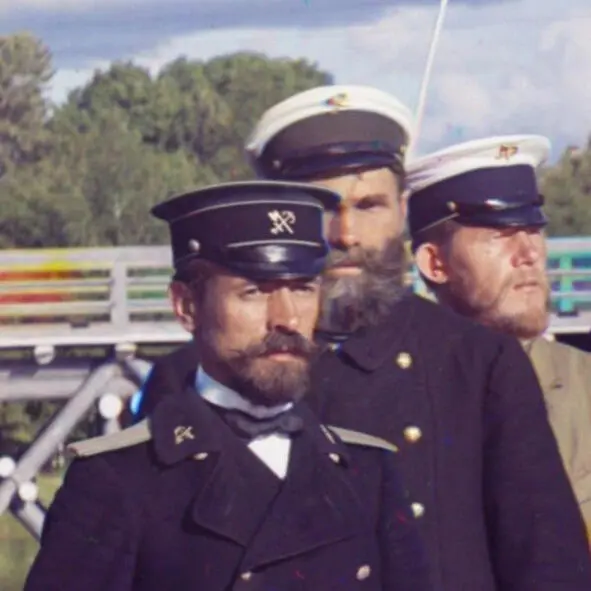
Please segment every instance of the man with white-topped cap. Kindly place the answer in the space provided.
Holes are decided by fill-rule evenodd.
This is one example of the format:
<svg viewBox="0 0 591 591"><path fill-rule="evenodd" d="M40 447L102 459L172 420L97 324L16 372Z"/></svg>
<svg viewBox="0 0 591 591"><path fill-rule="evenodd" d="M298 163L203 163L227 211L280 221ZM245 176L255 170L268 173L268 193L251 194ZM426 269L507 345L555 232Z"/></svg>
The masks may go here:
<svg viewBox="0 0 591 591"><path fill-rule="evenodd" d="M547 221L542 209L543 201L536 182L536 169L549 157L550 143L546 137L528 135L494 137L462 143L422 158L410 164L408 170L410 229L419 270L439 302L468 317L520 339L533 363L542 387L551 422L563 460L589 531L591 533L591 356L585 352L543 337L550 320L550 287L546 271L547 248L543 231Z"/></svg>
<svg viewBox="0 0 591 591"><path fill-rule="evenodd" d="M341 194L339 206L326 212L326 233L333 250L324 277L320 339L334 344L315 366L311 402L324 420L376 434L396 444L410 500L429 549L436 588L443 590L575 591L591 588L591 565L585 545L580 516L547 419L538 382L525 353L515 339L491 331L426 300L405 293L403 278L406 269L403 236L406 214L404 157L413 133L413 115L396 98L373 88L354 86L326 86L300 93L267 110L253 131L246 146L253 169L263 178L306 181Z"/></svg>
<svg viewBox="0 0 591 591"><path fill-rule="evenodd" d="M580 516L547 419L538 381L523 349L514 338L497 333L407 291L404 285L406 258L403 236L406 219L404 155L413 133L411 112L395 98L375 89L357 86L327 86L300 93L268 110L252 133L247 145L250 160L260 176L278 180L298 180L334 190L342 197L336 207L325 207L325 228L332 250L324 276L319 340L331 345L314 365L309 402L324 421L375 435L396 444L408 498L428 549L436 591L588 591L591 587L589 556L580 542ZM167 392L169 382L177 380L197 362L187 347L154 368L152 387L146 384L145 413Z"/></svg>

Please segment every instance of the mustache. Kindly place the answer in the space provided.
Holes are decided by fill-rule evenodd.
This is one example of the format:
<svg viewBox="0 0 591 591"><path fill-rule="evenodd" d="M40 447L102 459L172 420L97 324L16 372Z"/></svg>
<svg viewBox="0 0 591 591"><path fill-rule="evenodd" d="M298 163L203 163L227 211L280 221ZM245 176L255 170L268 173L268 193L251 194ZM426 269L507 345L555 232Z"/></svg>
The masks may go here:
<svg viewBox="0 0 591 591"><path fill-rule="evenodd" d="M305 358L309 358L317 352L318 346L314 343L299 333L295 332L287 332L273 331L266 336L261 342L252 344L244 350L242 355L249 358L284 353L291 353Z"/></svg>
<svg viewBox="0 0 591 591"><path fill-rule="evenodd" d="M377 251L355 247L346 251L333 249L329 254L326 265L328 269L341 266L358 266L367 269L372 269L381 262L381 257L379 252Z"/></svg>
<svg viewBox="0 0 591 591"><path fill-rule="evenodd" d="M512 285L514 287L521 287L527 285L537 285L541 287L547 287L549 284L549 279L545 271L537 272L526 274L521 275L513 280Z"/></svg>

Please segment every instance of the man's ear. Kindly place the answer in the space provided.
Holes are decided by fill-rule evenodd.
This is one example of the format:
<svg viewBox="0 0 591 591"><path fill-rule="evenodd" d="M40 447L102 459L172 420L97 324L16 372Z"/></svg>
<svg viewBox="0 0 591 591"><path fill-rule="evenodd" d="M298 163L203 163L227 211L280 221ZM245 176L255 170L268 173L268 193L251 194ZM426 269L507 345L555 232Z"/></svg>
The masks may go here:
<svg viewBox="0 0 591 591"><path fill-rule="evenodd" d="M169 287L169 297L171 301L175 315L184 329L194 335L198 324L198 315L197 304L195 300L195 295L186 283L178 281L173 281Z"/></svg>
<svg viewBox="0 0 591 591"><path fill-rule="evenodd" d="M435 244L427 242L420 245L415 253L415 264L422 275L431 282L441 285L446 283L449 279L449 275L447 271L447 266L442 254L441 248Z"/></svg>

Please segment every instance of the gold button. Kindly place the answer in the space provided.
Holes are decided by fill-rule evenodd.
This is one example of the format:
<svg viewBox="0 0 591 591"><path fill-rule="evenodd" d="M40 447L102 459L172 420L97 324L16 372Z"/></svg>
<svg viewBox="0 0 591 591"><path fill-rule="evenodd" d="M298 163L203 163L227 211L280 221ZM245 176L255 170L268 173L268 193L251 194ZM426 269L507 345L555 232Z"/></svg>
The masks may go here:
<svg viewBox="0 0 591 591"><path fill-rule="evenodd" d="M360 567L359 568L356 574L356 578L359 580L363 580L367 579L370 575L371 573L371 569L369 565L364 565Z"/></svg>
<svg viewBox="0 0 591 591"><path fill-rule="evenodd" d="M334 343L330 343L328 346L328 349L333 352L337 350L338 348L338 344Z"/></svg>
<svg viewBox="0 0 591 591"><path fill-rule="evenodd" d="M422 437L422 433L420 428L416 426L409 426L404 429L404 436L407 441L412 443L416 443Z"/></svg>
<svg viewBox="0 0 591 591"><path fill-rule="evenodd" d="M400 368L404 369L408 369L412 364L412 358L410 354L406 352L400 352L396 358L396 362Z"/></svg>
<svg viewBox="0 0 591 591"><path fill-rule="evenodd" d="M245 572L241 574L240 577L243 581L249 581L252 577L252 572Z"/></svg>
<svg viewBox="0 0 591 591"><path fill-rule="evenodd" d="M338 454L334 453L330 453L329 456L330 458L333 462L338 464L340 461L340 457Z"/></svg>
<svg viewBox="0 0 591 591"><path fill-rule="evenodd" d="M420 503L415 502L411 504L411 508L414 516L415 518L419 518L423 516L425 512L425 507Z"/></svg>
<svg viewBox="0 0 591 591"><path fill-rule="evenodd" d="M194 454L194 459L197 460L203 460L207 458L208 457L208 453L206 452L202 452L195 455Z"/></svg>

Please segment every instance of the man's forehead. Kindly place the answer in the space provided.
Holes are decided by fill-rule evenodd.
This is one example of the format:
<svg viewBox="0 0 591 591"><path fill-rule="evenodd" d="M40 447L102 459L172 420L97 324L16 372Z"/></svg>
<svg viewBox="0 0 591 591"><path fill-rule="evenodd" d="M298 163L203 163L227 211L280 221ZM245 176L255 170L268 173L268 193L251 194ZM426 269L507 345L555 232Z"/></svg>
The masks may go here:
<svg viewBox="0 0 591 591"><path fill-rule="evenodd" d="M458 234L468 239L473 239L477 237L504 236L510 236L525 232L531 234L544 235L544 228L536 226L520 225L489 226L477 225L458 224Z"/></svg>
<svg viewBox="0 0 591 591"><path fill-rule="evenodd" d="M322 179L315 179L312 183L318 186L325 187L339 193L343 202L357 201L364 198L378 196L393 197L397 197L399 193L399 185L398 180L394 172L388 168L381 168L381 169L345 174Z"/></svg>
<svg viewBox="0 0 591 591"><path fill-rule="evenodd" d="M313 277L274 278L270 278L263 280L258 280L234 273L225 269L221 269L217 275L218 280L223 284L234 287L251 286L255 286L264 289L278 289L282 287L288 287L305 283L313 283L321 281L319 276Z"/></svg>

